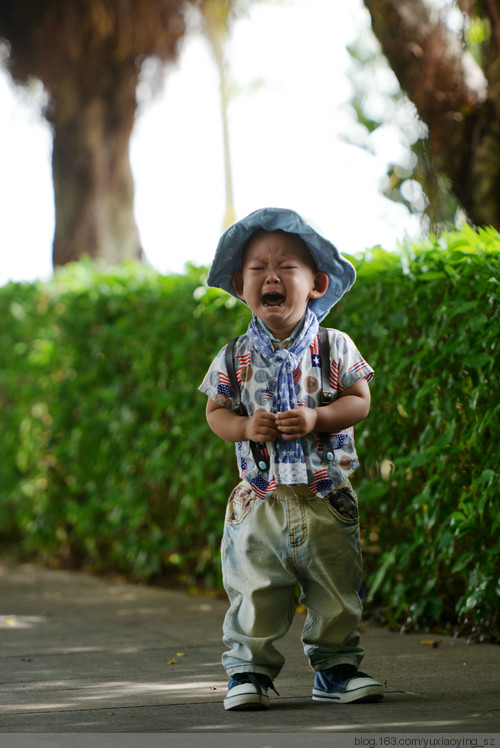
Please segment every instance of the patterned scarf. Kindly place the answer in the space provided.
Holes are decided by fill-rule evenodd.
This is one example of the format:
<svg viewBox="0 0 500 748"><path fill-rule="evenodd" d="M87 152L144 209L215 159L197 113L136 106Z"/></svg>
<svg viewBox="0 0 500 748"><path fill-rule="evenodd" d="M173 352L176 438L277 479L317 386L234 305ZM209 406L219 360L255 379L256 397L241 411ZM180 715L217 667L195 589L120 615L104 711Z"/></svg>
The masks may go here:
<svg viewBox="0 0 500 748"><path fill-rule="evenodd" d="M305 350L311 346L318 332L319 323L315 314L308 307L302 327L297 336L288 349L281 349L275 350L268 334L264 330L255 317L251 321L247 331L247 335L251 343L264 358L274 365L272 410L274 413L287 411L297 407L297 401L293 377L293 372L297 369L301 357ZM305 466L305 460L301 440L287 441L278 437L275 442L276 452L274 466L271 466L271 472L276 479L277 484L295 484L302 483L307 484L307 474Z"/></svg>

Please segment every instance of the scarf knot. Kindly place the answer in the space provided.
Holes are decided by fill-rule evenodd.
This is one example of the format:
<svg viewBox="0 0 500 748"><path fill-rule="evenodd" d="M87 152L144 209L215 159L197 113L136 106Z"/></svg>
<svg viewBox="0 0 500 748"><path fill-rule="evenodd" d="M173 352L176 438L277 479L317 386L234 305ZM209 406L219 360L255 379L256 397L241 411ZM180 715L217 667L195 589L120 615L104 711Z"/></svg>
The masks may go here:
<svg viewBox="0 0 500 748"><path fill-rule="evenodd" d="M274 357L276 359L286 361L291 359L292 355L293 356L288 349L279 349L275 352Z"/></svg>
<svg viewBox="0 0 500 748"><path fill-rule="evenodd" d="M286 367L293 372L297 368L299 361L296 355L291 351L287 349L278 349L274 354L274 361L276 366Z"/></svg>
<svg viewBox="0 0 500 748"><path fill-rule="evenodd" d="M251 321L247 331L247 335L254 348L273 366L273 388L272 411L276 413L289 411L297 407L297 400L293 373L298 367L301 356L312 344L318 332L319 324L316 316L308 307L302 327L288 349L282 349L274 350L269 336L264 330L255 317ZM275 477L277 484L307 484L307 474L303 449L300 439L288 441L278 437L275 442L275 455L270 467L271 475ZM288 469L290 464L294 465L293 470Z"/></svg>

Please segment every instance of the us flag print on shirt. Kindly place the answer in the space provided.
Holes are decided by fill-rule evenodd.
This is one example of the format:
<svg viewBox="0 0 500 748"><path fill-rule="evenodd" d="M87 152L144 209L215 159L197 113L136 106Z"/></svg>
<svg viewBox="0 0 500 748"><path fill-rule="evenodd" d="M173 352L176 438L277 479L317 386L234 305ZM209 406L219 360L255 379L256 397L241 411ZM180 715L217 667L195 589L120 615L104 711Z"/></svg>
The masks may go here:
<svg viewBox="0 0 500 748"><path fill-rule="evenodd" d="M330 368L329 383L333 390L339 390L338 383L338 366L337 361L333 360Z"/></svg>
<svg viewBox="0 0 500 748"><path fill-rule="evenodd" d="M252 374L251 361L251 352L243 355L238 355L236 358L237 361L236 372L237 381L241 384L251 378Z"/></svg>
<svg viewBox="0 0 500 748"><path fill-rule="evenodd" d="M326 488L327 493L331 491L333 486L332 481L329 477L327 469L323 469L316 472L313 479L312 483L308 484L308 488L314 493L316 493L321 489L325 490Z"/></svg>
<svg viewBox="0 0 500 748"><path fill-rule="evenodd" d="M310 347L311 357L311 366L315 368L321 367L321 355L319 347L319 335L317 335L313 343Z"/></svg>
<svg viewBox="0 0 500 748"><path fill-rule="evenodd" d="M231 399L233 394L230 379L225 371L219 371L219 383L217 386L217 394Z"/></svg>

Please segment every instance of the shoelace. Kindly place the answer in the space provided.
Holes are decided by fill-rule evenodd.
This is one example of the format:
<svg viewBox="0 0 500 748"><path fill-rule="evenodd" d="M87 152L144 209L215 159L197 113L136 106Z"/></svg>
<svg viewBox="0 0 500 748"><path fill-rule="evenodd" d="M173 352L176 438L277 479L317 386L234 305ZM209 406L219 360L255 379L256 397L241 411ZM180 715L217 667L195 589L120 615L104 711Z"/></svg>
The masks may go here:
<svg viewBox="0 0 500 748"><path fill-rule="evenodd" d="M360 671L354 666L345 664L345 665L334 666L330 671L332 679L340 685L341 684L348 683L352 678L357 677L370 677L365 673Z"/></svg>
<svg viewBox="0 0 500 748"><path fill-rule="evenodd" d="M239 684L250 683L255 686L261 695L264 689L271 689L279 696L278 692L274 686L272 680L267 676L263 674L251 673L237 673L231 678Z"/></svg>

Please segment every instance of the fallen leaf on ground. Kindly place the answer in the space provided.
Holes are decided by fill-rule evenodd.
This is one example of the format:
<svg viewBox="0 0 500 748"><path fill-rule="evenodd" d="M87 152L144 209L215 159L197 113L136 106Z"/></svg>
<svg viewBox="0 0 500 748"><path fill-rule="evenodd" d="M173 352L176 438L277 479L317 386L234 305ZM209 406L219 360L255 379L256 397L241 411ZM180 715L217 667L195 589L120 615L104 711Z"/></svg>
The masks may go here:
<svg viewBox="0 0 500 748"><path fill-rule="evenodd" d="M433 648L437 648L442 641L440 640L421 640L421 642L420 643L428 646L432 646Z"/></svg>

